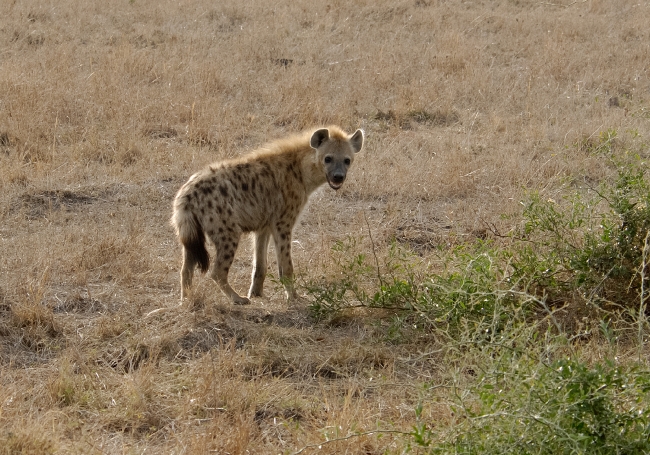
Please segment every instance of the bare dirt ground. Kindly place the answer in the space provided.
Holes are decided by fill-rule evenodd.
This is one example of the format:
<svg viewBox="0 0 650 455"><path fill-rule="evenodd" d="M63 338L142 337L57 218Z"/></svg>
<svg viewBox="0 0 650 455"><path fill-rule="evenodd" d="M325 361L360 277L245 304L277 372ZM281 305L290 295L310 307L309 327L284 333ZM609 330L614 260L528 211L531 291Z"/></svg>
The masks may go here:
<svg viewBox="0 0 650 455"><path fill-rule="evenodd" d="M424 384L447 384L463 368L445 364L435 334L388 342L382 318L362 314L326 324L311 319L307 300L288 307L280 285L267 279L264 296L246 307L233 307L206 276L197 277L195 300L179 305L180 250L169 224L173 194L191 174L212 161L241 154L275 138L319 125L338 124L349 131L363 127L368 138L342 190L318 189L295 229L294 260L300 283L333 273L331 249L337 240L356 238L365 254L384 254L392 241L410 248L435 272L441 252L450 246L510 230L517 221L522 197L532 188L549 197L566 178L599 183L609 172L596 157L575 145L614 128L622 144L646 143L650 133L650 4L636 0L539 1L307 1L281 2L108 0L83 2L6 1L0 9L0 453L297 453L402 453L412 426ZM456 419L441 386L438 400L428 400L422 412L443 433ZM231 284L241 293L249 287L252 245L243 241L231 273ZM318 447L326 438L341 440ZM598 357L598 342L589 351Z"/></svg>

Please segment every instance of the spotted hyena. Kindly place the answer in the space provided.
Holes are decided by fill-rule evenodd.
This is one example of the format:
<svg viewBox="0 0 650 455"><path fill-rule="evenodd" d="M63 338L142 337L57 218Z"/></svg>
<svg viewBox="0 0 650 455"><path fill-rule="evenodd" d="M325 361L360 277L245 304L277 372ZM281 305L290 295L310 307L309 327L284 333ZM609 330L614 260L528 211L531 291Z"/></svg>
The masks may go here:
<svg viewBox="0 0 650 455"><path fill-rule="evenodd" d="M211 277L234 304L248 304L250 299L238 295L228 283L228 275L242 233L255 232L254 261L251 286L247 297L261 296L267 269L267 250L270 237L274 239L280 279L290 300L296 296L293 286L293 268L291 256L291 238L294 225L310 194L326 182L336 191L341 187L356 153L361 150L364 137L361 129L350 135L334 126L273 142L246 156L236 159L214 163L193 175L180 189L175 198L172 222L183 249L183 263L181 273L181 300L185 297L190 287L195 265L203 272L208 271L210 258L205 246L206 236L216 246L216 255Z"/></svg>

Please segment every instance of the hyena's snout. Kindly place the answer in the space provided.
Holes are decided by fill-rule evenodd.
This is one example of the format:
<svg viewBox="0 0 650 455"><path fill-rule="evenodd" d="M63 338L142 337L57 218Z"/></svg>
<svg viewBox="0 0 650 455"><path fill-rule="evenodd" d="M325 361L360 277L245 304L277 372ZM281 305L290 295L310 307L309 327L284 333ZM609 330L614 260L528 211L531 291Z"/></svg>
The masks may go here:
<svg viewBox="0 0 650 455"><path fill-rule="evenodd" d="M344 182L346 177L346 174L342 172L337 172L332 174L329 180L329 183L332 188L336 190L340 188Z"/></svg>
<svg viewBox="0 0 650 455"><path fill-rule="evenodd" d="M327 178L329 186L333 189L336 190L340 189L345 181L346 175L345 173L331 173L333 174L328 174L328 178Z"/></svg>
<svg viewBox="0 0 650 455"><path fill-rule="evenodd" d="M328 183L331 188L335 190L340 189L344 182L346 178L348 165L340 165L330 168L326 174Z"/></svg>

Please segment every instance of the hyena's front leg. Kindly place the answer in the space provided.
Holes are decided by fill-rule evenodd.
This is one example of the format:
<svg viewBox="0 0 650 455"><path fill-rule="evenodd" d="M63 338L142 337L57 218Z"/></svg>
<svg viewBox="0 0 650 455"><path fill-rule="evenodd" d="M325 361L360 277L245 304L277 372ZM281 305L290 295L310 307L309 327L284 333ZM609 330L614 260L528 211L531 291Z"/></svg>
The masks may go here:
<svg viewBox="0 0 650 455"><path fill-rule="evenodd" d="M248 294L248 298L262 296L263 292L263 285L267 271L267 260L268 246L270 235L270 230L266 229L255 233L254 246L254 262L251 287Z"/></svg>
<svg viewBox="0 0 650 455"><path fill-rule="evenodd" d="M289 301L297 299L297 294L294 287L294 280L293 267L291 255L291 228L283 225L274 230L274 240L277 258L280 280L285 288L287 298Z"/></svg>
<svg viewBox="0 0 650 455"><path fill-rule="evenodd" d="M238 295L231 287L228 282L228 275L230 267L232 264L239 241L239 235L232 235L231 237L225 236L218 238L212 238L217 250L214 266L211 273L211 277L218 285L224 294L228 296L235 305L245 305L250 303L249 299Z"/></svg>

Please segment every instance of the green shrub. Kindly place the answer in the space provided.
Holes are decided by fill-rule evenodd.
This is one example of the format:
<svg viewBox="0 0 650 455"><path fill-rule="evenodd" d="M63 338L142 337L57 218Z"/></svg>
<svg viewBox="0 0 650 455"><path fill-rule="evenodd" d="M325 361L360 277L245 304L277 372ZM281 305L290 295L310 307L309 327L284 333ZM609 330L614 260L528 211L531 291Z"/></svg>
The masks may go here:
<svg viewBox="0 0 650 455"><path fill-rule="evenodd" d="M502 265L505 261L501 253L489 241L456 247L446 258L444 266L445 272L440 274L417 272L423 268L414 256L395 243L391 245L386 259L380 264L375 257L372 265L366 256L355 252L358 242L352 238L334 245L333 254L338 273L334 279L321 279L307 283L306 290L312 298L310 309L312 316L319 320L333 318L349 309L358 308L389 310L394 316L389 330L394 336L405 330L426 330L435 327L451 334L465 330L469 326L481 326L487 323L491 328L476 333L494 333L515 312L528 309L533 301L529 296L517 291L517 286L507 275Z"/></svg>
<svg viewBox="0 0 650 455"><path fill-rule="evenodd" d="M520 279L550 294L561 294L567 291L578 291L592 303L612 303L627 308L636 308L641 297L641 280L645 278L646 267L645 260L648 250L648 235L650 231L650 188L646 180L647 165L637 157L629 158L625 161L610 157L618 173L614 181L601 184L598 188L586 191L572 190L559 202L549 199L543 200L538 193L533 193L525 203L523 214L524 222L513 246L515 259L512 263L515 279Z"/></svg>
<svg viewBox="0 0 650 455"><path fill-rule="evenodd" d="M605 362L589 366L576 359L560 359L547 364L521 359L505 363L483 373L476 384L463 394L456 407L461 423L447 441L433 443L434 435L429 427L421 421L415 428L412 434L414 445L426 448L430 454L528 454L545 455L572 454L613 455L650 453L650 372L645 365L624 367Z"/></svg>

